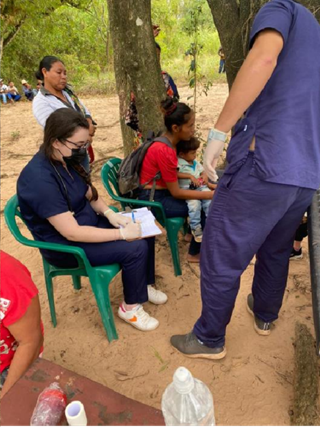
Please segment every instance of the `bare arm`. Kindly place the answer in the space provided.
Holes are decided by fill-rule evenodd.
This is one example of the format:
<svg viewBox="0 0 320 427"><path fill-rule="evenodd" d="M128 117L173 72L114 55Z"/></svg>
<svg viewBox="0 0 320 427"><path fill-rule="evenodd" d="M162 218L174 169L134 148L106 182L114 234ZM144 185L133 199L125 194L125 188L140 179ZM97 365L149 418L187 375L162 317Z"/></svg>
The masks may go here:
<svg viewBox="0 0 320 427"><path fill-rule="evenodd" d="M27 370L33 362L38 357L43 341L43 336L41 331L40 308L39 299L37 294L32 300L24 316L7 328L18 343L18 347L15 353L10 366L9 372L1 393L1 399L9 390L21 377Z"/></svg>
<svg viewBox="0 0 320 427"><path fill-rule="evenodd" d="M187 179L191 180L191 181L194 185L199 186L199 181L195 176L191 175L192 174L178 172L177 175L178 179Z"/></svg>
<svg viewBox="0 0 320 427"><path fill-rule="evenodd" d="M214 193L211 191L205 191L189 190L181 189L179 186L177 181L175 182L167 182L166 184L169 191L172 196L177 199L192 200L194 199L199 200L208 200L212 199Z"/></svg>
<svg viewBox="0 0 320 427"><path fill-rule="evenodd" d="M70 211L60 214L47 218L51 225L63 236L69 241L80 242L97 243L118 240L122 240L119 229L105 229L92 226L82 226L78 224L78 223Z"/></svg>
<svg viewBox="0 0 320 427"><path fill-rule="evenodd" d="M216 129L226 133L230 131L243 114L259 95L262 91L270 78L277 64L277 59L283 47L283 38L276 30L265 30L258 34L253 46L238 73L230 92L229 96L217 121L215 127Z"/></svg>

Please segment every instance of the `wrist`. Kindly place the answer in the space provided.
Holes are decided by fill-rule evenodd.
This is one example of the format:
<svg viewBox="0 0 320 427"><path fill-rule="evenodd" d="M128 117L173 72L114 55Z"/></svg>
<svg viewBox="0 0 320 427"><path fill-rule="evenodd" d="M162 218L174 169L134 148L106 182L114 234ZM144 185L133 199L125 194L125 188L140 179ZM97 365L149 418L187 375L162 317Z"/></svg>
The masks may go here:
<svg viewBox="0 0 320 427"><path fill-rule="evenodd" d="M107 219L108 217L109 212L112 212L112 209L109 208L103 212L103 214Z"/></svg>
<svg viewBox="0 0 320 427"><path fill-rule="evenodd" d="M119 232L118 233L119 240L125 240L124 234L123 233L123 229L121 228L115 231Z"/></svg>
<svg viewBox="0 0 320 427"><path fill-rule="evenodd" d="M223 142L225 142L227 138L227 133L226 133L215 128L213 128L209 130L208 139L208 143L212 140L217 140Z"/></svg>

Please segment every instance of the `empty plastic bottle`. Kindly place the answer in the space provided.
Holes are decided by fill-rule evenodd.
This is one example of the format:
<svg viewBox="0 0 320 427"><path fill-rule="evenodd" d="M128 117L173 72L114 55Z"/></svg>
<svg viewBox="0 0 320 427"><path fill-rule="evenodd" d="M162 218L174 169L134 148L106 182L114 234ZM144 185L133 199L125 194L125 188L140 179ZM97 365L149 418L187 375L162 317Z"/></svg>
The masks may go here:
<svg viewBox="0 0 320 427"><path fill-rule="evenodd" d="M164 416L165 422L167 426L215 426L214 408L212 394L206 385L201 381L193 377L189 370L183 367L179 367L175 372L173 377L173 381L166 389L162 397L162 411Z"/></svg>
<svg viewBox="0 0 320 427"><path fill-rule="evenodd" d="M33 412L30 424L32 426L57 426L63 414L66 407L67 398L65 393L63 392L58 383L54 382L49 387L45 388L39 396L37 402L36 406Z"/></svg>

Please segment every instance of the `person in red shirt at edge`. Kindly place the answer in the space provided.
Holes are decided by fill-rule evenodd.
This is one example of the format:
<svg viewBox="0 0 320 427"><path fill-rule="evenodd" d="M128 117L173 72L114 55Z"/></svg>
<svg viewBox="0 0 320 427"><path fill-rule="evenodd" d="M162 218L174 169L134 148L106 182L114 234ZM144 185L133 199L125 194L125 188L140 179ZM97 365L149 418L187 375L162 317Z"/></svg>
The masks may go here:
<svg viewBox="0 0 320 427"><path fill-rule="evenodd" d="M1 324L0 329L0 359L1 381L1 399L9 390L23 375L42 351L43 337L43 329L41 321L38 291L31 278L30 273L26 267L16 259L4 252L0 250L1 264L1 278L0 311Z"/></svg>
<svg viewBox="0 0 320 427"><path fill-rule="evenodd" d="M140 182L142 185L150 181L139 194L139 199L144 200L149 200L152 184L152 179L160 170L161 174L161 178L156 181L156 188L153 200L159 202L163 205L167 218L188 216L188 207L184 200L191 199L204 200L212 199L214 191L199 191L183 189L178 186L178 160L176 150L176 146L180 140L189 140L195 134L195 115L193 110L189 106L184 103L176 102L171 98L167 97L167 99L161 103L162 110L164 114L164 122L166 127L166 131L163 135L172 143L172 148L161 142L154 142L148 150L143 161L140 174ZM192 236L187 261L190 262L200 262L200 250L201 244L196 242ZM205 216L202 216L202 228L204 228Z"/></svg>

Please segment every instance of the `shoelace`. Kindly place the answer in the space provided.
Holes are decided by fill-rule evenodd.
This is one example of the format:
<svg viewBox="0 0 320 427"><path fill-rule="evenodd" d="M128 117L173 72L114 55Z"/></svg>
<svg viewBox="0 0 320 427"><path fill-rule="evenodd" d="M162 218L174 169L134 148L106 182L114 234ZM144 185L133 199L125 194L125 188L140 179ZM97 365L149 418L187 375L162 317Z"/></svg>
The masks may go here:
<svg viewBox="0 0 320 427"><path fill-rule="evenodd" d="M144 324L148 323L148 322L150 318L149 314L146 312L144 310L142 306L141 306L137 309L136 314L137 318L138 316L139 322L140 322Z"/></svg>

